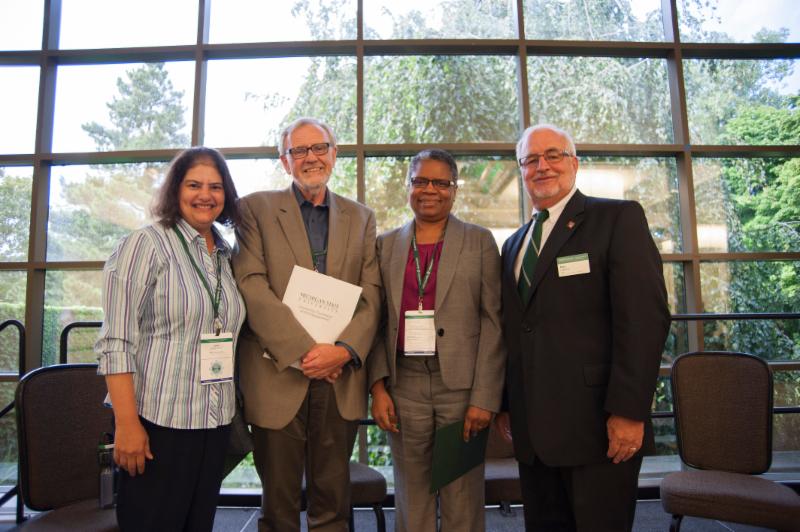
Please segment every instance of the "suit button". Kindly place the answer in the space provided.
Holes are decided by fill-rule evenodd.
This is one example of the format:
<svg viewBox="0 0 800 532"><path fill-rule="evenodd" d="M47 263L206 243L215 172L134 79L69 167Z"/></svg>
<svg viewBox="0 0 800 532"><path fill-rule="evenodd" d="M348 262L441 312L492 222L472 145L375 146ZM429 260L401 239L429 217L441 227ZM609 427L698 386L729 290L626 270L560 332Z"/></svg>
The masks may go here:
<svg viewBox="0 0 800 532"><path fill-rule="evenodd" d="M437 332L437 333L439 337L443 337L444 335L444 330L443 328L439 328Z"/></svg>
<svg viewBox="0 0 800 532"><path fill-rule="evenodd" d="M527 333L533 332L530 326L528 325L524 325L523 327L523 331Z"/></svg>

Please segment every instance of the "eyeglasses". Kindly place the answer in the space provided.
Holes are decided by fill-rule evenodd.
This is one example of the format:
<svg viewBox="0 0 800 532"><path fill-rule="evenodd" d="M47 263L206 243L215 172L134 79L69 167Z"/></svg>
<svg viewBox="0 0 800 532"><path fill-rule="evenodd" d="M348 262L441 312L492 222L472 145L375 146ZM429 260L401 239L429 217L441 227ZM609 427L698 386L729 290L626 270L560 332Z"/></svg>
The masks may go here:
<svg viewBox="0 0 800 532"><path fill-rule="evenodd" d="M565 151L561 151L554 148L546 150L544 153L538 154L534 153L518 159L519 166L523 168L527 166L531 166L535 169L538 169L541 158L543 158L549 164L553 164L561 162L566 157L571 157L575 156Z"/></svg>
<svg viewBox="0 0 800 532"><path fill-rule="evenodd" d="M293 159L302 159L306 157L309 151L313 152L314 155L321 156L327 154L331 145L330 143L317 143L309 146L294 147L287 150L287 152L291 155Z"/></svg>
<svg viewBox="0 0 800 532"><path fill-rule="evenodd" d="M433 184L434 188L444 190L457 185L454 181L439 179L430 179L423 177L413 177L415 178L410 178L409 182L412 187L422 189L427 188L429 184Z"/></svg>

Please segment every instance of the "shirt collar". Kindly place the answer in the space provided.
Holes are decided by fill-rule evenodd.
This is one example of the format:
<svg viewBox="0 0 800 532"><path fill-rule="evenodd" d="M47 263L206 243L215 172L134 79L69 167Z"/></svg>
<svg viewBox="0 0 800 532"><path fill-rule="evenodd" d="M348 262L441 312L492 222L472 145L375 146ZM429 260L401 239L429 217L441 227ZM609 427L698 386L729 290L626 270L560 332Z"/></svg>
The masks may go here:
<svg viewBox="0 0 800 532"><path fill-rule="evenodd" d="M313 207L316 206L304 197L297 186L293 181L291 187L299 206L302 206L307 203ZM319 207L328 207L329 196L329 192L326 186L325 194L324 198Z"/></svg>
<svg viewBox="0 0 800 532"><path fill-rule="evenodd" d="M569 201L574 195L577 191L577 186L573 185L572 189L567 195L554 205L547 209L549 214L548 221L555 222L563 211L566 205ZM532 218L536 216L539 211L534 208L532 210Z"/></svg>
<svg viewBox="0 0 800 532"><path fill-rule="evenodd" d="M187 237L187 241L194 241L197 239L202 237L198 231L182 218L179 218L176 225L183 233ZM222 252L229 255L231 250L226 240L221 235L215 226L212 225L211 231L215 242L215 247ZM202 245L206 245L204 241Z"/></svg>

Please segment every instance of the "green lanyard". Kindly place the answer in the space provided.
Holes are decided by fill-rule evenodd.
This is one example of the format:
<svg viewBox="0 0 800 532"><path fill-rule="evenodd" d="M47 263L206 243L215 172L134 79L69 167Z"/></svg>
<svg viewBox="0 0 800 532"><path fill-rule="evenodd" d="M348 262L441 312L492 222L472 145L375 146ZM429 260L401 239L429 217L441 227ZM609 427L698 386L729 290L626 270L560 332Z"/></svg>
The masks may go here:
<svg viewBox="0 0 800 532"><path fill-rule="evenodd" d="M418 285L418 311L423 311L423 302L424 290L428 283L433 267L435 260L435 248L427 267L424 278L421 275L420 258L418 248L416 242L416 231L414 227L414 233L412 236L412 247L414 256L416 272L416 277ZM444 239L444 230L437 243Z"/></svg>
<svg viewBox="0 0 800 532"><path fill-rule="evenodd" d="M215 292L213 295L204 273L197 265L189 249L185 238L176 226L173 226L173 229L177 235L192 265L196 271L211 300L214 316L214 323L215 334L219 336L222 326L222 322L219 316L219 306L221 298L221 266L220 251L217 252L217 262L216 266L217 282Z"/></svg>
<svg viewBox="0 0 800 532"><path fill-rule="evenodd" d="M319 251L315 251L309 241L310 252L311 250L313 268L315 272L318 272L317 262L320 257L326 257L327 253L327 245L323 250Z"/></svg>

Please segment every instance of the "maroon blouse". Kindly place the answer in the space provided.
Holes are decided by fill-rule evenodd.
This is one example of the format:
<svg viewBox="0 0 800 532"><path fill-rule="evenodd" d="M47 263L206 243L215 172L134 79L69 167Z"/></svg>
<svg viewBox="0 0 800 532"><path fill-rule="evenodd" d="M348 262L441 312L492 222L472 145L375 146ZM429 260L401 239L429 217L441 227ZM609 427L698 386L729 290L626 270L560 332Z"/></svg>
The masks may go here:
<svg viewBox="0 0 800 532"><path fill-rule="evenodd" d="M418 309L418 286L413 249L411 245L409 248L404 278L399 321L397 344L397 353L402 354L404 350L405 311ZM443 240L433 244L417 244L420 258L421 278L424 276L430 260L434 260L434 264L423 295L423 310L435 310L435 301L437 272L443 246Z"/></svg>

